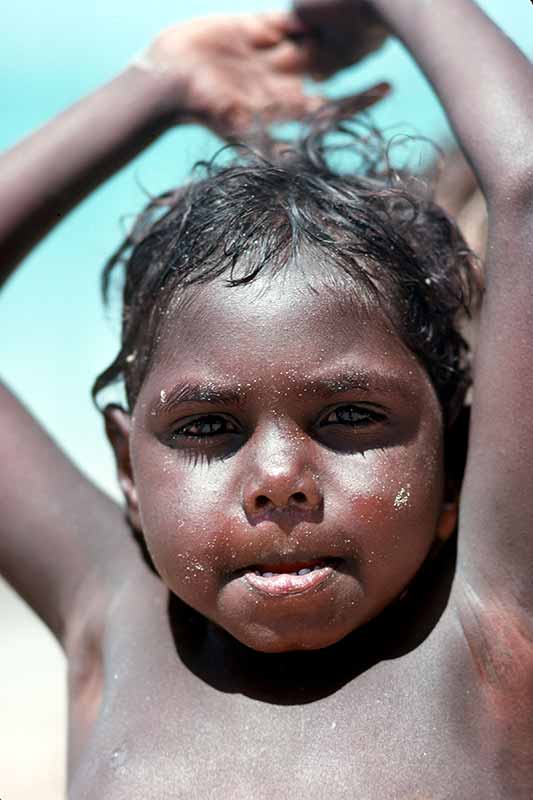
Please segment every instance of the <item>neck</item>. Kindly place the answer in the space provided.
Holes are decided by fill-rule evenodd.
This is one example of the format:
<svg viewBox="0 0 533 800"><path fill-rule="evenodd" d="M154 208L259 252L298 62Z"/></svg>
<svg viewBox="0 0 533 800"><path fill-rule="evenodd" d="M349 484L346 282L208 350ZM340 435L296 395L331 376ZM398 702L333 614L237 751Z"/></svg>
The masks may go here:
<svg viewBox="0 0 533 800"><path fill-rule="evenodd" d="M177 653L187 668L203 680L221 691L242 693L263 701L279 704L305 703L327 696L384 660L401 657L419 646L434 628L448 601L455 565L455 542L449 542L435 560L428 560L404 595L372 621L335 644L320 650L270 654L255 651L240 643L224 630L194 612L172 594L169 600L169 615Z"/></svg>

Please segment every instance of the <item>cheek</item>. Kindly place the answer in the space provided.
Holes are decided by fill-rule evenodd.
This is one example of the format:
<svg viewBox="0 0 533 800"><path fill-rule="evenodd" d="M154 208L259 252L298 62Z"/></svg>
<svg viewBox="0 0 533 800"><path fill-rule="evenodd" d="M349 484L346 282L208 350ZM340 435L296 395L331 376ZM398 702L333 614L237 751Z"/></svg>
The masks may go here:
<svg viewBox="0 0 533 800"><path fill-rule="evenodd" d="M229 537L226 519L221 510L228 507L222 500L229 490L227 477L223 462L216 464L183 463L174 452L157 444L149 444L139 450L143 455L133 460L143 534L158 572L170 588L186 600L189 591L200 592L207 597L212 594L215 575L221 560L225 563L228 559L226 542Z"/></svg>
<svg viewBox="0 0 533 800"><path fill-rule="evenodd" d="M434 539L440 514L443 488L443 467L442 450L438 439L432 447L408 446L369 452L354 465L351 480L345 475L342 485L343 501L336 504L343 517L343 528L355 531L353 545L363 572L380 569L384 574L416 569L425 557Z"/></svg>

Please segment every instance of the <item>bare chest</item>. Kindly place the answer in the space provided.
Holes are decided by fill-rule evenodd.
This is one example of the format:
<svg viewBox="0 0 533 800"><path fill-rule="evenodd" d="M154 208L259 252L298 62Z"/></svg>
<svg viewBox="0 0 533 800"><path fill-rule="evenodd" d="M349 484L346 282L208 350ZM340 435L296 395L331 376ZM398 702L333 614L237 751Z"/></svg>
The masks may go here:
<svg viewBox="0 0 533 800"><path fill-rule="evenodd" d="M333 696L302 705L277 706L237 695L227 695L209 687L196 687L194 677L184 681L179 691L171 692L155 671L129 687L127 681L105 700L73 777L71 800L92 797L97 786L99 795L114 800L156 797L160 800L180 797L261 799L303 797L313 800L351 798L363 800L449 800L463 798L485 800L530 797L530 793L504 791L502 772L493 757L499 749L483 741L477 721L476 700L469 693L448 702L426 675L417 686L403 684L400 675L397 680L365 680L364 695L347 686Z"/></svg>
<svg viewBox="0 0 533 800"><path fill-rule="evenodd" d="M293 694L276 701L260 691L272 678L266 673L258 676L253 691L240 691L220 674L217 680L208 680L177 654L175 643L139 615L134 628L124 621L108 631L109 642L101 669L101 690L94 720L72 764L69 800L83 800L97 796L112 800L189 798L238 800L304 797L309 800L465 800L530 800L533 790L533 722L533 694L524 689L522 707L509 695L509 713L497 719L491 712L491 697L481 685L466 646L445 624L415 651L394 660L382 662L312 699L295 685Z"/></svg>

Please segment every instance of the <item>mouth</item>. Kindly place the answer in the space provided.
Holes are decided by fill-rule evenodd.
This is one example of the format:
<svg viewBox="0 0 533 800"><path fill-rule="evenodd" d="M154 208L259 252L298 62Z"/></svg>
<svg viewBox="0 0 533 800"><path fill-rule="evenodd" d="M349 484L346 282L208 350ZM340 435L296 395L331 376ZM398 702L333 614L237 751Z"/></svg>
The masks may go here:
<svg viewBox="0 0 533 800"><path fill-rule="evenodd" d="M283 596L302 593L313 590L324 584L333 576L338 559L325 559L312 561L287 564L268 564L252 567L245 571L244 578L252 588L270 596Z"/></svg>

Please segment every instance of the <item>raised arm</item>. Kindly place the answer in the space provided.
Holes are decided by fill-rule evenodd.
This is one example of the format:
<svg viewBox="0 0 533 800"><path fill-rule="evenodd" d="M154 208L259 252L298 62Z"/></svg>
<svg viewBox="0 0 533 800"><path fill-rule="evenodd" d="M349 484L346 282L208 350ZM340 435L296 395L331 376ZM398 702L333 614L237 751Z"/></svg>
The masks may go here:
<svg viewBox="0 0 533 800"><path fill-rule="evenodd" d="M297 118L316 107L317 98L306 96L303 90L302 77L309 59L308 45L288 38L299 31L297 22L289 15L280 13L206 18L176 26L163 32L140 57L109 83L75 105L0 157L0 277L3 282L20 260L57 222L98 185L119 169L167 129L180 122L201 122L225 137L245 135L254 116L261 114L266 120Z"/></svg>
<svg viewBox="0 0 533 800"><path fill-rule="evenodd" d="M125 69L120 75L0 157L0 278L4 282L22 257L79 201L169 127L181 121L200 121L224 136L242 136L258 113L269 119L298 117L316 107L317 98L305 96L301 80L309 59L307 45L288 37L300 28L286 13L203 19L173 28L158 36L142 58ZM0 570L60 637L64 634L66 621L87 581L104 580L125 573L124 564L133 554L122 512L82 476L6 389L0 389L0 413L3 433L0 440Z"/></svg>
<svg viewBox="0 0 533 800"><path fill-rule="evenodd" d="M486 196L501 195L530 176L533 157L529 143L532 124L533 88L530 62L472 0L296 0L295 8L303 22L318 33L323 44L323 62L327 73L330 60L334 68L338 68L342 57L345 65L365 53L365 43L389 31L404 43L436 90L465 153L471 163Z"/></svg>
<svg viewBox="0 0 533 800"><path fill-rule="evenodd" d="M483 306L474 373L474 395L469 453L461 503L459 569L478 607L471 619L483 608L496 610L491 624L512 627L505 614L515 615L522 636L530 628L533 605L533 374L533 148L533 69L531 63L471 0L301 0L297 5L301 18L318 32L326 48L339 39L346 53L346 38L364 39L367 24L379 25L400 37L435 87L488 201L489 237L486 267L486 294ZM334 23L343 16L343 26Z"/></svg>

